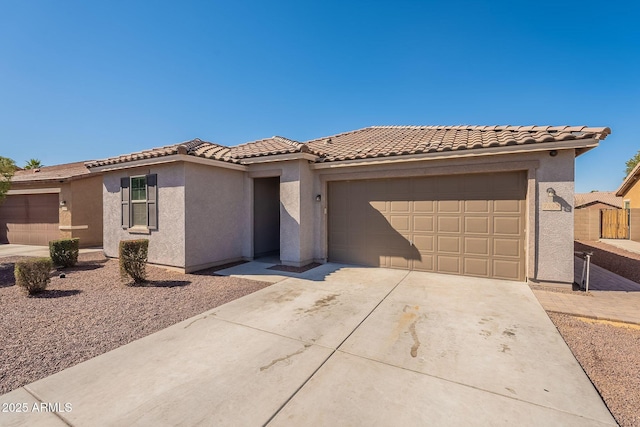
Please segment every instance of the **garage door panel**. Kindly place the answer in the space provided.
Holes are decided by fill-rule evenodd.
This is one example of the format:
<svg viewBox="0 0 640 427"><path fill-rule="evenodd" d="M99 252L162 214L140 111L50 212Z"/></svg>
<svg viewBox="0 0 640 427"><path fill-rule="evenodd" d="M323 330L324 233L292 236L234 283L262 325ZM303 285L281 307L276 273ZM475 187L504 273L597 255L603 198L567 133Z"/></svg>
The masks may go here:
<svg viewBox="0 0 640 427"><path fill-rule="evenodd" d="M437 248L437 252L440 253L442 252L456 254L461 254L461 246L460 242L461 238L456 236L457 237L449 236L438 236L437 239L438 244Z"/></svg>
<svg viewBox="0 0 640 427"><path fill-rule="evenodd" d="M465 200L464 203L464 208L465 212L470 213L490 213L490 202L487 200Z"/></svg>
<svg viewBox="0 0 640 427"><path fill-rule="evenodd" d="M392 201L390 204L390 213L409 213L410 211L410 202L408 201Z"/></svg>
<svg viewBox="0 0 640 427"><path fill-rule="evenodd" d="M471 254L476 255L490 256L490 239L481 237L464 237L464 254L467 255Z"/></svg>
<svg viewBox="0 0 640 427"><path fill-rule="evenodd" d="M494 226L493 233L496 235L520 235L522 231L521 228L521 219L517 217L494 217Z"/></svg>
<svg viewBox="0 0 640 427"><path fill-rule="evenodd" d="M485 277L489 277L489 273L490 263L488 259L484 258L464 258L464 269L463 274L467 275Z"/></svg>
<svg viewBox="0 0 640 427"><path fill-rule="evenodd" d="M407 233L410 232L410 217L407 215L390 215L390 224L393 229L398 231Z"/></svg>
<svg viewBox="0 0 640 427"><path fill-rule="evenodd" d="M436 271L438 272L450 274L461 274L461 258L455 256L439 255L437 257L437 267Z"/></svg>
<svg viewBox="0 0 640 427"><path fill-rule="evenodd" d="M465 224L464 233L484 234L488 235L490 230L489 229L490 220L489 217L464 217Z"/></svg>
<svg viewBox="0 0 640 427"><path fill-rule="evenodd" d="M434 213L435 211L435 207L436 203L434 201L426 200L414 200L413 203L413 212L416 213Z"/></svg>
<svg viewBox="0 0 640 427"><path fill-rule="evenodd" d="M493 254L494 256L520 258L522 254L520 242L518 239L512 239L494 238L494 245Z"/></svg>
<svg viewBox="0 0 640 427"><path fill-rule="evenodd" d="M434 252L434 240L435 236L431 235L414 235L413 239L413 243L420 253L423 253L423 251Z"/></svg>
<svg viewBox="0 0 640 427"><path fill-rule="evenodd" d="M517 200L493 200L493 209L494 213L521 213L521 203Z"/></svg>
<svg viewBox="0 0 640 427"><path fill-rule="evenodd" d="M387 203L389 202L377 200L371 200L373 201L369 201L369 203L372 209L377 211L380 212L386 212L387 210Z"/></svg>
<svg viewBox="0 0 640 427"><path fill-rule="evenodd" d="M421 258L413 261L413 269L419 271L424 271L431 272L435 271L434 268L434 255L426 254L421 254Z"/></svg>
<svg viewBox="0 0 640 427"><path fill-rule="evenodd" d="M493 259L493 272L492 276L496 278L504 279L509 280L520 280L520 262L513 260L507 260Z"/></svg>
<svg viewBox="0 0 640 427"><path fill-rule="evenodd" d="M442 216L438 218L438 226L437 233L459 233L461 229L460 225L461 219L460 217L446 217Z"/></svg>
<svg viewBox="0 0 640 427"><path fill-rule="evenodd" d="M438 207L438 213L462 213L462 203L458 200L439 200L437 205Z"/></svg>
<svg viewBox="0 0 640 427"><path fill-rule="evenodd" d="M389 257L389 267L393 268L408 269L409 267L409 260L399 256L393 256Z"/></svg>
<svg viewBox="0 0 640 427"><path fill-rule="evenodd" d="M328 198L329 220L329 260L346 257L350 263L445 273L519 280L524 280L525 260L524 240L526 173L508 173L483 174L392 179L366 180L354 185L356 181L330 182ZM349 194L348 210L344 208L345 203L334 204L333 190L339 189L338 195ZM333 208L344 210L347 220L331 215ZM345 247L345 239L339 234L348 236Z"/></svg>
<svg viewBox="0 0 640 427"><path fill-rule="evenodd" d="M432 233L434 230L434 216L427 215L413 214L413 231L419 233Z"/></svg>

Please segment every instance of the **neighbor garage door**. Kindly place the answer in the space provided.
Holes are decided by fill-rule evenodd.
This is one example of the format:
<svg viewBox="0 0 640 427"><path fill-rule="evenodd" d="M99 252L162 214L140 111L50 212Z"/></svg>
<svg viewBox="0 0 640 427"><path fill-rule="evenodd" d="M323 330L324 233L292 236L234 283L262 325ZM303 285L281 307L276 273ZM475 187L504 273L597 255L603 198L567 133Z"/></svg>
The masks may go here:
<svg viewBox="0 0 640 427"><path fill-rule="evenodd" d="M9 195L0 205L0 242L5 243L39 245L47 245L50 240L59 239L59 207L58 194L38 194L34 195Z"/></svg>
<svg viewBox="0 0 640 427"><path fill-rule="evenodd" d="M515 280L525 279L525 216L526 176L524 172L509 173L476 174L372 180L362 180L330 182L328 188L328 253L329 261L375 266Z"/></svg>

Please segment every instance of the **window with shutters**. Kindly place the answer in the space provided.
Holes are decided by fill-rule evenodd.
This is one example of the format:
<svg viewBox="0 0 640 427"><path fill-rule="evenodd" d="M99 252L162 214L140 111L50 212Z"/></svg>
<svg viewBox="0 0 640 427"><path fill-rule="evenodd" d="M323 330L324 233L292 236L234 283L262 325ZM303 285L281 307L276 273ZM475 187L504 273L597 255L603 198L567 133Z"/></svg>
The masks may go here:
<svg viewBox="0 0 640 427"><path fill-rule="evenodd" d="M122 228L129 229L134 228L157 229L157 174L148 174L150 175L126 177L121 178L121 201L122 205L121 216L121 222Z"/></svg>

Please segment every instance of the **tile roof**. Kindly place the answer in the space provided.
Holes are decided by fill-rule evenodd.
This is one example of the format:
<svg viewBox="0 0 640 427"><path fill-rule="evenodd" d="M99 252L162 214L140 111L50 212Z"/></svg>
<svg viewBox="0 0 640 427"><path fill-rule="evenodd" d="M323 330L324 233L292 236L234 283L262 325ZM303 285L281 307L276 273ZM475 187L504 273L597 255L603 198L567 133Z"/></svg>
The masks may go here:
<svg viewBox="0 0 640 427"><path fill-rule="evenodd" d="M576 208L596 203L603 203L614 207L621 208L623 207L623 198L615 195L615 192L605 192L596 191L588 193L577 193L574 195L575 207Z"/></svg>
<svg viewBox="0 0 640 427"><path fill-rule="evenodd" d="M593 128L582 126L422 126L374 126L332 136L315 139L303 143L278 136L251 142L232 147L227 147L198 139L168 146L86 163L89 168L116 164L177 154L185 154L234 163L242 163L243 159L290 153L308 153L316 156L316 162L325 162L345 160L464 150L479 150L487 148L521 145L551 144L565 141L603 139L612 131L605 127Z"/></svg>
<svg viewBox="0 0 640 427"><path fill-rule="evenodd" d="M230 149L229 158L238 159L270 155L301 152L309 152L309 148L305 144L279 136L275 136L270 138L269 138L247 143L232 147Z"/></svg>
<svg viewBox="0 0 640 427"><path fill-rule="evenodd" d="M27 183L43 181L62 180L81 177L90 174L89 169L85 166L85 162L74 162L76 163L71 163L52 166L44 166L38 169L22 169L16 171L11 180L12 183Z"/></svg>
<svg viewBox="0 0 640 427"><path fill-rule="evenodd" d="M221 145L196 139L181 143L160 147L145 150L101 160L95 160L84 163L89 168L108 165L112 165L134 161L163 157L178 154L184 154L220 160L226 160L226 156L229 151L229 148Z"/></svg>
<svg viewBox="0 0 640 427"><path fill-rule="evenodd" d="M470 150L518 145L553 143L572 140L591 139L604 139L610 132L610 128L599 128L560 126L556 127L548 126L376 126L309 141L305 143L314 151L322 153L322 158L318 161L333 161L415 154L463 150Z"/></svg>

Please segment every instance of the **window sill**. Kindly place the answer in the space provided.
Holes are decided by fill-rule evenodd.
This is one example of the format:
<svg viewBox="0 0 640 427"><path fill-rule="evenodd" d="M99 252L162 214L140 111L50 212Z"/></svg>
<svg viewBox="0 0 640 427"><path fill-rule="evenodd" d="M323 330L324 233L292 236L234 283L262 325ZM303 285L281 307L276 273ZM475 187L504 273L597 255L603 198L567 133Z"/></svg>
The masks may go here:
<svg viewBox="0 0 640 427"><path fill-rule="evenodd" d="M133 226L135 227L128 228L127 232L128 231L131 234L145 234L149 235L151 234L151 230L149 228L142 226Z"/></svg>

